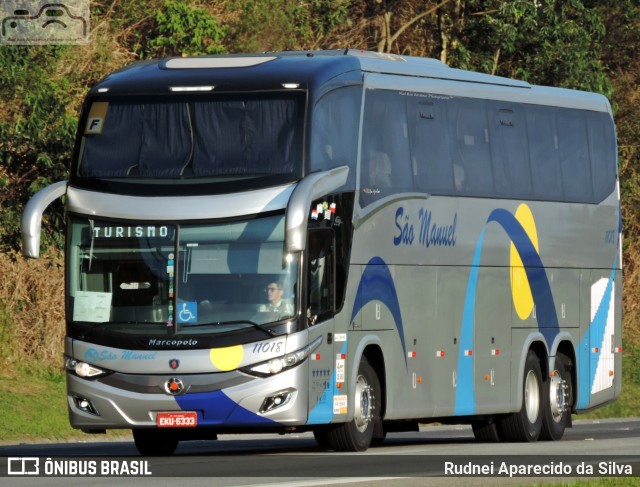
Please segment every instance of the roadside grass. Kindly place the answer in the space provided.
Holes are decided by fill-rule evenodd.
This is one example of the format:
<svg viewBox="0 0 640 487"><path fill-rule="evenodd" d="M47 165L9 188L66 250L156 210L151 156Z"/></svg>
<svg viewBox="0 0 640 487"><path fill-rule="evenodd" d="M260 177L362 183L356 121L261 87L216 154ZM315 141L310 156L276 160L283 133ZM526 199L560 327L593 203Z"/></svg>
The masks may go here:
<svg viewBox="0 0 640 487"><path fill-rule="evenodd" d="M71 427L68 420L65 376L62 371L54 371L44 366L31 366L29 370L17 368L0 372L0 388L3 392L2 406L0 410L0 422L3 426L0 442L9 443L39 441L49 441L54 442L75 439L83 439L91 441L103 441L110 438L122 438L129 435L129 431L110 431L106 435L87 435Z"/></svg>
<svg viewBox="0 0 640 487"><path fill-rule="evenodd" d="M40 323L34 324L30 330L25 330L27 319L21 325L16 322L13 312L16 308L0 300L0 389L2 396L0 403L0 442L7 444L22 442L41 441L63 441L73 439L105 439L105 436L90 436L72 428L68 419L65 375L62 366L62 339L59 339L60 329L45 330ZM126 431L107 432L107 438L112 437L122 438L130 432ZM34 347L32 353L24 353L27 346Z"/></svg>
<svg viewBox="0 0 640 487"><path fill-rule="evenodd" d="M36 373L24 371L15 368L11 371L4 370L0 376L0 388L3 392L2 408L0 414L0 421L3 425L2 441L19 440L23 441L36 440L60 440L70 437L73 431L68 422L66 403L66 387L63 373L40 368Z"/></svg>

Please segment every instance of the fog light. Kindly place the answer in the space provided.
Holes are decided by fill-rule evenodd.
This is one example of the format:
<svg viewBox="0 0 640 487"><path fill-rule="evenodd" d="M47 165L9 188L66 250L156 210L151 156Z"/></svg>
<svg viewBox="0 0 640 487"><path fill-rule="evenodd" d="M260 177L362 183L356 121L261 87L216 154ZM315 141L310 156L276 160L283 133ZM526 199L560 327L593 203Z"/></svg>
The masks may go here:
<svg viewBox="0 0 640 487"><path fill-rule="evenodd" d="M270 412L287 404L291 401L294 391L292 388L287 390L283 390L265 398L260 408L259 412L262 413Z"/></svg>
<svg viewBox="0 0 640 487"><path fill-rule="evenodd" d="M99 414L89 399L79 396L73 396L73 400L76 407L82 411L98 416Z"/></svg>

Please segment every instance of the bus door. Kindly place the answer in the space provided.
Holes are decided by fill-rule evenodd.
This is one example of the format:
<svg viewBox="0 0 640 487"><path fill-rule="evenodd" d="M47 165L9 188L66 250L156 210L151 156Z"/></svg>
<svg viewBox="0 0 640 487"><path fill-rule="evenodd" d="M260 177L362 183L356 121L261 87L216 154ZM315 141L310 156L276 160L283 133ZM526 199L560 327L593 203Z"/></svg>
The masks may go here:
<svg viewBox="0 0 640 487"><path fill-rule="evenodd" d="M336 359L336 350L344 343L336 341L334 316L335 310L335 260L334 256L335 238L333 229L311 229L308 234L308 240L305 271L306 275L306 317L309 330L309 343L322 335L322 345L310 356L309 369L309 424L324 424L330 422L333 416L336 385L344 382L345 361Z"/></svg>

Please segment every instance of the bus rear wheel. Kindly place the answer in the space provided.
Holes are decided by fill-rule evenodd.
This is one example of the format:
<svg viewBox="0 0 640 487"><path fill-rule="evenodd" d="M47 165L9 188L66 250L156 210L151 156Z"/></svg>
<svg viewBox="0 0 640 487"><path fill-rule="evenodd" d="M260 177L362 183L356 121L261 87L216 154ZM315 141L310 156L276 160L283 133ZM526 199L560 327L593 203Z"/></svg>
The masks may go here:
<svg viewBox="0 0 640 487"><path fill-rule="evenodd" d="M155 430L153 429L133 429L132 431L135 445L139 452L143 456L168 456L173 454L178 446L179 440L169 432Z"/></svg>
<svg viewBox="0 0 640 487"><path fill-rule="evenodd" d="M573 402L573 388L571 375L568 369L570 362L567 356L559 352L556 356L554 369L545 387L546 397L541 435L541 439L546 440L556 441L561 439L567 426L569 425L570 421L571 410Z"/></svg>
<svg viewBox="0 0 640 487"><path fill-rule="evenodd" d="M370 446L373 436L374 424L378 421L381 408L381 393L379 380L375 371L363 356L359 366L355 387L354 420L337 425L328 431L328 439L330 447L337 451L364 451Z"/></svg>
<svg viewBox="0 0 640 487"><path fill-rule="evenodd" d="M534 442L539 438L542 428L543 406L547 401L543 399L543 383L540 362L537 355L531 349L527 355L524 371L523 390L523 402L520 411L508 415L499 424L502 439L506 441L517 442Z"/></svg>

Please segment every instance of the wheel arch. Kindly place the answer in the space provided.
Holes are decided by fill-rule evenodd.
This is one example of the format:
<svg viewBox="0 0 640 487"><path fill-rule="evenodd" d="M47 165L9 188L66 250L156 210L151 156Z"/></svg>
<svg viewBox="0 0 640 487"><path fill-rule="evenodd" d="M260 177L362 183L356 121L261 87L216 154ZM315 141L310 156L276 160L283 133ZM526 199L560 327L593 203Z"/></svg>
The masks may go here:
<svg viewBox="0 0 640 487"><path fill-rule="evenodd" d="M386 386L386 375L384 358L382 350L377 344L370 344L363 350L363 355L376 372L380 383L381 391L382 410L380 412L380 417L384 418L387 403L386 396L387 387Z"/></svg>
<svg viewBox="0 0 640 487"><path fill-rule="evenodd" d="M531 333L524 342L520 354L515 385L516 387L512 399L512 412L518 411L521 408L523 400L524 374L527 356L529 351L533 351L539 359L543 380L548 379L549 369L549 353L543 335L539 333Z"/></svg>
<svg viewBox="0 0 640 487"><path fill-rule="evenodd" d="M374 335L367 335L361 339L355 351L353 367L351 368L350 381L351 385L355 384L358 371L358 365L362 357L365 358L377 374L381 389L382 410L379 417L384 418L387 405L387 383L385 361L380 338Z"/></svg>

